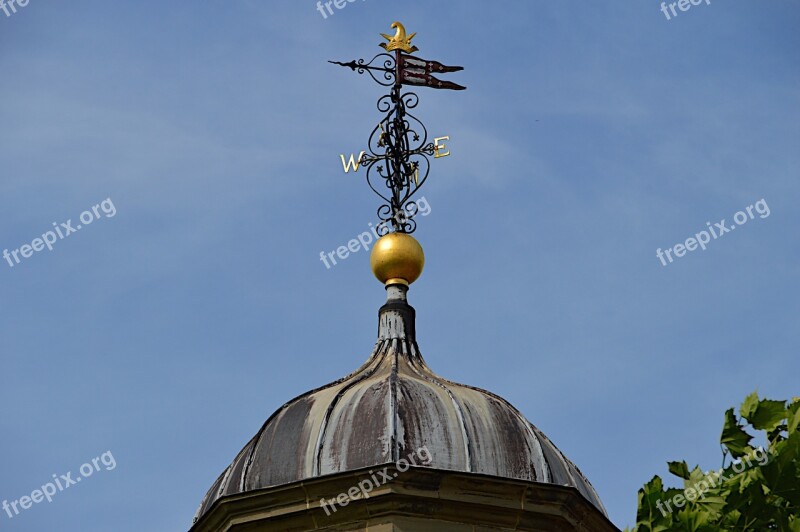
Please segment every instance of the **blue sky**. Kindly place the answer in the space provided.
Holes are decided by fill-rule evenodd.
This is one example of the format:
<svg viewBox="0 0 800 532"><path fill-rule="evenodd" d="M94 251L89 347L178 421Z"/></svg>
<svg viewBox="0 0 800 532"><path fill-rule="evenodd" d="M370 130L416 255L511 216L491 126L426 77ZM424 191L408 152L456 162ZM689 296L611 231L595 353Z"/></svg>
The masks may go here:
<svg viewBox="0 0 800 532"><path fill-rule="evenodd" d="M351 372L366 359L375 340L377 312L385 297L361 251L329 270L318 259L374 223L378 202L359 174L343 174L338 155L360 150L379 116L374 106L382 88L327 61L371 57L392 21L400 19L415 36L420 56L466 67L446 78L468 86L463 92L420 90L419 115L434 135L450 135L451 157L436 160L423 193L432 209L415 234L426 251L426 270L408 296L417 310L419 343L429 365L446 378L492 390L508 399L559 446L593 482L616 525L634 524L636 490L675 458L719 468L722 413L754 390L775 399L798 395L798 270L800 91L797 50L800 4L789 0L705 2L667 21L655 0L555 2L354 2L324 19L311 1L31 2L8 17L0 11L0 247L15 250L109 197L117 210L13 266L0 261L0 431L0 499L14 500L109 450L118 464L11 518L0 512L2 530L161 531L187 529L205 491L267 417L288 399ZM663 267L655 250L669 248L763 198L771 211Z"/></svg>

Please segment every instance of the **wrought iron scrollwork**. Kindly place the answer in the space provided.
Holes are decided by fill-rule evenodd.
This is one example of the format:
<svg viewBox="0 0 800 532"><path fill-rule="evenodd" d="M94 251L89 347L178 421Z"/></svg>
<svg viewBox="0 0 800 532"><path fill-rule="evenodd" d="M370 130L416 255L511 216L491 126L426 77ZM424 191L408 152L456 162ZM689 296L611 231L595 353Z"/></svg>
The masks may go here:
<svg viewBox="0 0 800 532"><path fill-rule="evenodd" d="M380 34L390 42L380 44L388 53L378 54L369 61L361 59L347 62L328 61L346 67L361 74L366 72L381 86L392 87L390 93L380 97L377 101L377 110L384 115L369 135L368 146L358 160L358 166L365 166L367 184L384 202L377 210L380 235L392 231L411 233L417 228L413 217L417 212L417 205L413 198L426 181L430 171L430 157L435 155L437 147L429 141L426 126L410 111L418 106L419 98L415 92L402 92L403 84L460 90L466 87L435 78L431 73L444 73L462 70L462 67L449 66L409 55L418 49L410 43L416 33L408 35L403 25L396 21L392 25L397 31L393 37L385 34Z"/></svg>
<svg viewBox="0 0 800 532"><path fill-rule="evenodd" d="M383 96L377 101L377 109L385 115L369 135L368 147L358 163L366 168L366 178L368 185L385 203L379 207L377 213L385 228L389 223L395 231L411 233L417 228L413 217L416 213L416 205L412 198L427 179L430 171L430 156L434 155L435 145L428 141L428 132L423 123L408 110L416 107L419 102L418 96L412 92L401 93L400 87L395 85L391 94Z"/></svg>
<svg viewBox="0 0 800 532"><path fill-rule="evenodd" d="M368 73L374 81L384 86L393 86L396 82L396 60L393 55L386 53L378 54L368 62L363 59L354 60L346 63L335 61L327 61L330 63L348 67L360 74ZM380 58L378 62L383 61L382 66L371 66ZM377 78L373 72L377 73Z"/></svg>

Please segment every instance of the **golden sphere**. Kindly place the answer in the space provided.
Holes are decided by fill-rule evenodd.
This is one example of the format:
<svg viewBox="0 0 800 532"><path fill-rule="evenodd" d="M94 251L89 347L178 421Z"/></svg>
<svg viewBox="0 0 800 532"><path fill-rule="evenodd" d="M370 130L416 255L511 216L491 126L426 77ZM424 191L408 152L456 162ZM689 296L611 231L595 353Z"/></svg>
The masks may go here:
<svg viewBox="0 0 800 532"><path fill-rule="evenodd" d="M424 267L424 255L422 247L416 239L406 233L394 232L383 236L377 241L371 252L370 263L372 270L377 279L386 285L398 283L408 285L414 282L420 275Z"/></svg>

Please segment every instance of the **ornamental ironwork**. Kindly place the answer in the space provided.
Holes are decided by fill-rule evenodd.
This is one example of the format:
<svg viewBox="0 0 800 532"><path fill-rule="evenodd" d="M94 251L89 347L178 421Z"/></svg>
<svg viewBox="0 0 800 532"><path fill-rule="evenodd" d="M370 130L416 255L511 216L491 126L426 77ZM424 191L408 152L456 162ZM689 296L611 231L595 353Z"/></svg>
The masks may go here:
<svg viewBox="0 0 800 532"><path fill-rule="evenodd" d="M380 97L377 102L377 109L383 116L370 134L367 147L360 155L355 168L361 165L366 168L366 180L370 188L383 200L377 211L383 234L394 231L412 234L416 228L414 216L418 210L414 197L428 178L430 171L430 156L439 157L441 145L429 140L427 127L410 111L418 106L419 98L415 92L402 90L404 86L421 86L439 89L462 90L467 88L452 82L440 80L433 75L464 70L459 66L448 66L436 61L426 60L409 54L419 49L410 42L416 34L407 35L404 26L397 21L390 26L397 31L394 36L381 34L388 42L380 44L387 52L378 54L368 61L361 59L348 62L328 61L361 74L367 73L378 84L391 88L390 93Z"/></svg>

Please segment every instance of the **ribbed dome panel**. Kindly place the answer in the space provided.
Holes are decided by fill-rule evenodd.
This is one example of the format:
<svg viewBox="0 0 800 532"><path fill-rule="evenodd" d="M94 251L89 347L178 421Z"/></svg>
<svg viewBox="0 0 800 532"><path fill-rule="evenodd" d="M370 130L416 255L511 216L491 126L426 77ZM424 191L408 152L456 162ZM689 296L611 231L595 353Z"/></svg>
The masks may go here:
<svg viewBox="0 0 800 532"><path fill-rule="evenodd" d="M422 358L414 337L414 310L405 301L405 291L401 290L380 310L378 341L366 363L354 373L338 381L295 398L276 411L212 486L198 509L198 519L220 497L289 483L309 478L395 462L425 447L432 460L426 467L571 486L604 513L602 503L587 479L548 439L505 400L492 393L446 380L431 371Z"/></svg>

